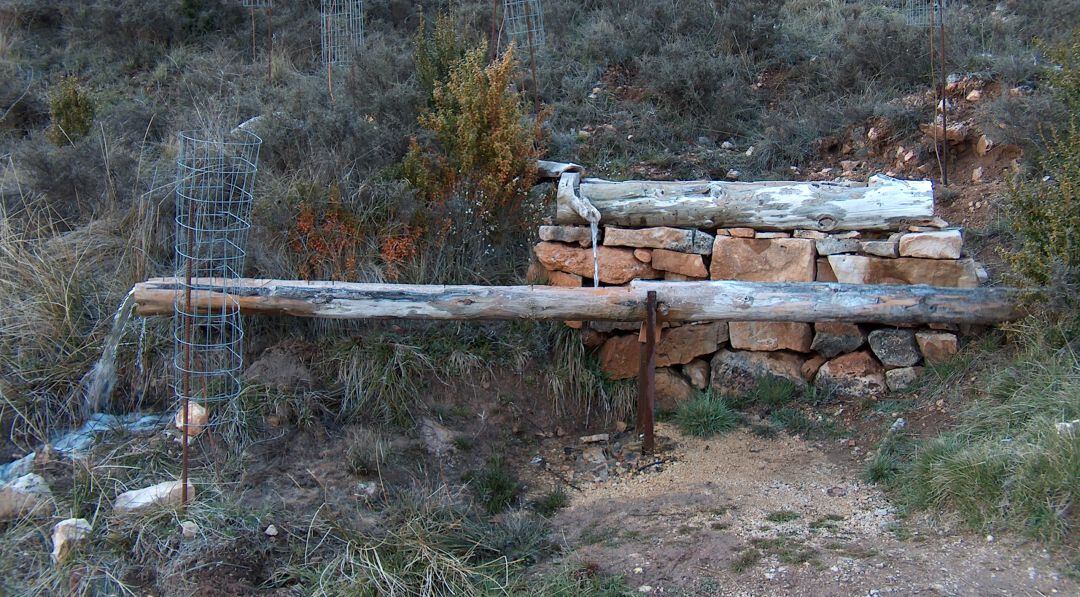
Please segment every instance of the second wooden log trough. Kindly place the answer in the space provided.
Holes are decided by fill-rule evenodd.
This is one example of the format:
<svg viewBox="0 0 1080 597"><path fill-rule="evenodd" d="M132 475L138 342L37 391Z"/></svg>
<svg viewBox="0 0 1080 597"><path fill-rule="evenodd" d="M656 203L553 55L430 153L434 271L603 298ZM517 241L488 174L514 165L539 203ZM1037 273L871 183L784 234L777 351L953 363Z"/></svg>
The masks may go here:
<svg viewBox="0 0 1080 597"><path fill-rule="evenodd" d="M818 283L768 283L733 281L670 282L636 280L626 287L568 288L541 286L477 286L409 285L261 279L242 279L228 293L245 314L341 319L498 320L520 319L555 320L640 321L646 318L647 292L656 291L662 320L672 322L723 321L830 322L901 324L927 323L989 324L1016 319L1022 315L1018 307L1019 291L1006 288L963 289L925 286ZM137 284L133 291L138 315L171 315L181 284L174 278L158 278ZM191 299L197 308L219 310L226 299L215 280L198 280Z"/></svg>

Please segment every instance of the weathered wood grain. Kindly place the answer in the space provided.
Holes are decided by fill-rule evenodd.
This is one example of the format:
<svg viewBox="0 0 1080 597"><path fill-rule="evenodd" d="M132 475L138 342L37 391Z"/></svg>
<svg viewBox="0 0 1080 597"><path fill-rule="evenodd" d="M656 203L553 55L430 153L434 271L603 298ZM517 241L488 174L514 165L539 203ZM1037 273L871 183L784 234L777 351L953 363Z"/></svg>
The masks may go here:
<svg viewBox="0 0 1080 597"><path fill-rule="evenodd" d="M599 212L601 221L606 225L691 227L695 228L744 227L773 230L809 229L822 231L896 229L902 226L927 224L933 220L933 189L931 181L904 181L876 174L867 184L844 182L807 182L633 181L615 182L596 179L584 179L574 185L576 192L561 188L557 199L556 224L579 224L585 221L576 204L584 200Z"/></svg>
<svg viewBox="0 0 1080 597"><path fill-rule="evenodd" d="M639 321L644 318L647 291L656 290L665 322L717 321L868 322L895 324L932 323L965 323L988 324L1019 318L1016 290L1001 288L960 289L925 286L888 286L824 283L764 283L732 281L669 282L635 281L626 287L574 288L539 286L466 286L410 285L243 279L229 292L229 298L246 314L345 319L502 320L514 319L555 320ZM134 291L138 315L170 315L181 286L176 279L160 278L137 284ZM200 280L192 296L196 309L219 310L225 299L210 280Z"/></svg>

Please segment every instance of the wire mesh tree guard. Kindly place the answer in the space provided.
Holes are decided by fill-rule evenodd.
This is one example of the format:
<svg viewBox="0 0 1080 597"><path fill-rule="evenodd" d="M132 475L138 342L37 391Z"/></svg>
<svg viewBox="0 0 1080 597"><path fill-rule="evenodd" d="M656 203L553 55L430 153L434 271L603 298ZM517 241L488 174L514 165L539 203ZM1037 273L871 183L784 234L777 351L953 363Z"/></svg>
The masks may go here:
<svg viewBox="0 0 1080 597"><path fill-rule="evenodd" d="M540 0L503 0L503 26L507 45L512 42L520 49L529 49L543 47L546 42L546 38L543 17L543 8Z"/></svg>
<svg viewBox="0 0 1080 597"><path fill-rule="evenodd" d="M257 9L265 9L267 12L267 81L271 81L272 75L273 33L273 14L274 0L241 0L241 5L249 9L251 17L252 52L253 62L256 60L257 47L256 36L256 20L255 13Z"/></svg>
<svg viewBox="0 0 1080 597"><path fill-rule="evenodd" d="M914 26L925 27L932 26L940 21L948 4L947 0L896 0L896 7L900 13L910 25Z"/></svg>
<svg viewBox="0 0 1080 597"><path fill-rule="evenodd" d="M187 132L179 133L180 149L177 160L175 207L176 253L176 277L182 285L174 300L173 336L174 342L174 392L180 407L183 452L182 475L182 502L187 500L188 445L192 401L204 410L238 397L241 389L239 377L243 363L242 347L243 333L239 304L228 292L237 287L243 271L261 139L255 134L239 129L227 135Z"/></svg>
<svg viewBox="0 0 1080 597"><path fill-rule="evenodd" d="M363 39L363 0L321 0L321 38L322 60L326 68L328 91L333 100L333 67L338 66L346 66L352 63L361 50Z"/></svg>

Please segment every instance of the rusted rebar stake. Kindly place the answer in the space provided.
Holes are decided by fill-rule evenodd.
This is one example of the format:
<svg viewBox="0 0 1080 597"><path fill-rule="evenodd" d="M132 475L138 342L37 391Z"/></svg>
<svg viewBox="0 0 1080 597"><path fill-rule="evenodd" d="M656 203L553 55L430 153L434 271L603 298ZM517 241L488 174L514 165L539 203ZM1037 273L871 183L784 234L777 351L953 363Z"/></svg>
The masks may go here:
<svg viewBox="0 0 1080 597"><path fill-rule="evenodd" d="M638 427L642 433L642 454L652 454L655 450L654 415L655 399L656 332L657 316L657 296L655 291L647 292L645 328L645 345L641 352L638 385Z"/></svg>

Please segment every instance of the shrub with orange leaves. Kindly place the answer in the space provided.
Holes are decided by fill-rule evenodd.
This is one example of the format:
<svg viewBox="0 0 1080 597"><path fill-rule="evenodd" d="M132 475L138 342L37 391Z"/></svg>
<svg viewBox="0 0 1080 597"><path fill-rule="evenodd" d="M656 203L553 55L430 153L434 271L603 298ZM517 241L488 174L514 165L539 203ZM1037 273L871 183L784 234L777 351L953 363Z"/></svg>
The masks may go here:
<svg viewBox="0 0 1080 597"><path fill-rule="evenodd" d="M288 244L295 257L299 276L304 279L321 279L345 281L355 280L363 236L360 224L352 213L341 204L339 191L334 186L325 205L317 207L308 201L301 202L295 224L289 233Z"/></svg>
<svg viewBox="0 0 1080 597"><path fill-rule="evenodd" d="M381 247L380 255L384 263L384 273L389 280L397 280L400 276L400 266L416 257L423 234L423 228L406 226L403 232L398 234L385 237Z"/></svg>

